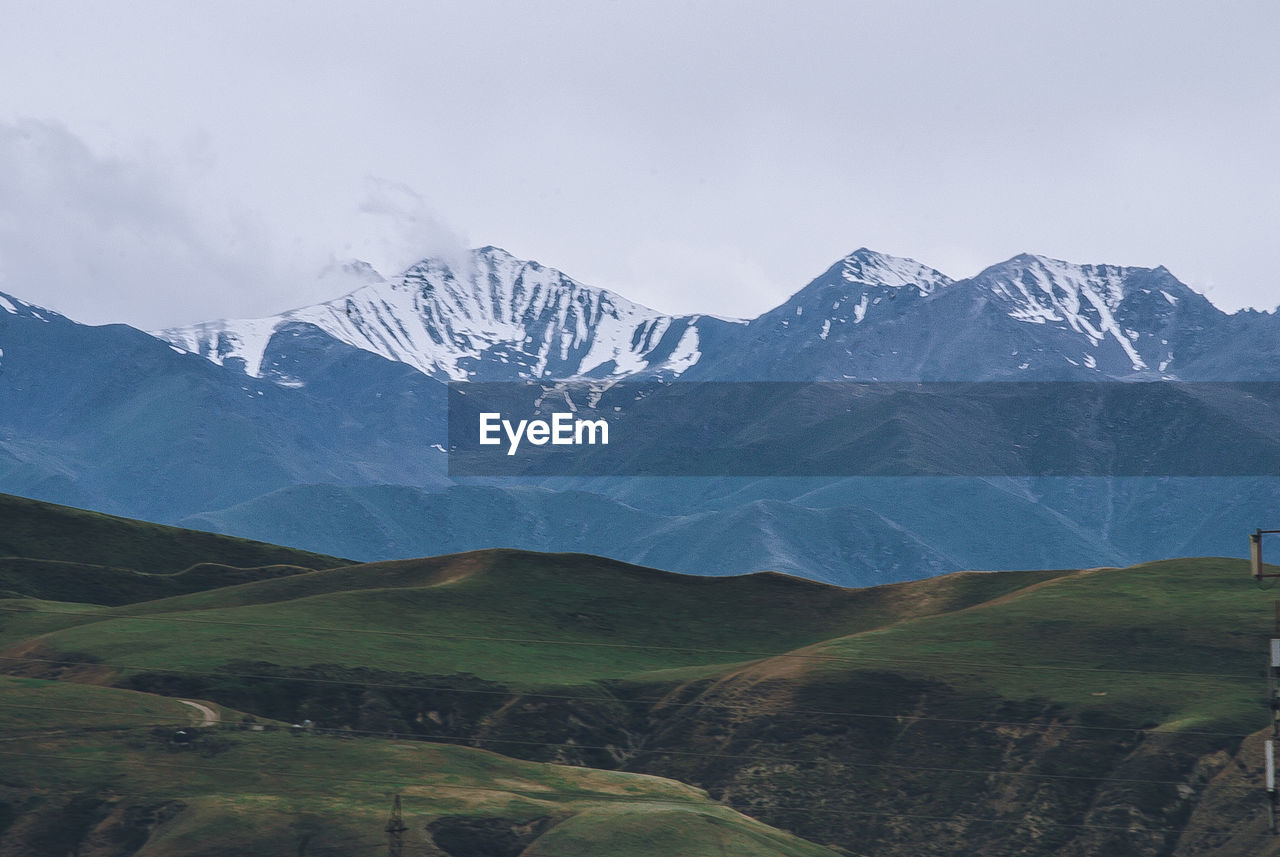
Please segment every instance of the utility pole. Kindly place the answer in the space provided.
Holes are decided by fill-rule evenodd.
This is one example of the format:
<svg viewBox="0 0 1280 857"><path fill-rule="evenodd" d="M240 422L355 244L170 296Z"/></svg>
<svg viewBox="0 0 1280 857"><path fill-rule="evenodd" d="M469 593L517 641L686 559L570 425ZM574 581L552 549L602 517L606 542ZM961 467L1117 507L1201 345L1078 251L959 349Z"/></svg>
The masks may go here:
<svg viewBox="0 0 1280 857"><path fill-rule="evenodd" d="M1268 795L1269 817L1270 832L1275 835L1277 831L1277 821L1276 817L1277 797L1275 778L1275 766L1274 747L1275 743L1273 739L1266 739L1265 744L1265 766L1266 786Z"/></svg>
<svg viewBox="0 0 1280 857"><path fill-rule="evenodd" d="M1275 626L1270 643L1270 654L1268 668L1268 701L1272 714L1272 737L1266 740L1264 747L1265 783L1268 799L1269 819L1269 829L1273 836L1277 833L1277 808L1280 803L1280 795L1276 787L1275 750L1276 739L1280 739L1280 601L1275 601ZM1259 584L1265 578L1280 578L1280 574L1265 572L1262 559L1262 539L1263 535L1280 533L1280 530L1266 530L1258 529L1250 535L1250 556L1251 574Z"/></svg>
<svg viewBox="0 0 1280 857"><path fill-rule="evenodd" d="M1270 833L1277 834L1277 797L1275 770L1275 739L1280 736L1280 601L1275 601L1275 634L1270 641L1270 655L1268 673L1268 684L1269 702L1272 713L1272 737L1266 740L1264 746L1265 760L1265 783L1268 799Z"/></svg>
<svg viewBox="0 0 1280 857"><path fill-rule="evenodd" d="M407 828L403 821L401 809L401 795L395 794L393 808L385 829L388 836L388 857L403 857L403 835Z"/></svg>
<svg viewBox="0 0 1280 857"><path fill-rule="evenodd" d="M1270 655L1268 673L1268 695L1269 703L1272 713L1272 738L1280 737L1280 601L1275 601L1275 628L1270 643Z"/></svg>

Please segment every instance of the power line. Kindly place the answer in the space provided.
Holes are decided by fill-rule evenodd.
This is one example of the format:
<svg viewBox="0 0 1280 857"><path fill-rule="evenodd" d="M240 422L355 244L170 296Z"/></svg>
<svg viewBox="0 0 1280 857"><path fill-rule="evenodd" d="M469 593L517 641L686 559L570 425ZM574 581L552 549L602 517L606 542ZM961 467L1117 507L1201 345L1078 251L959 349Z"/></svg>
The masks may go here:
<svg viewBox="0 0 1280 857"><path fill-rule="evenodd" d="M780 658L845 663L889 663L897 665L940 665L975 668L986 671L1042 670L1171 677L1176 678L1198 677L1220 681L1230 679L1256 679L1258 674L1240 674L1217 672L1158 671L1087 666L1040 664L993 664L988 662L930 657L925 664L913 664L908 659L866 655L825 655L816 653L752 651L748 650L714 649L653 644L560 640L369 629L245 622L205 619L168 614L158 615L89 613L23 608L0 607L0 611L84 617L100 621L120 619L280 630L296 633L313 633L510 643L525 645L570 646L632 650L672 651L694 654L741 656L750 659L769 659ZM801 647L824 644L831 640L820 640Z"/></svg>
<svg viewBox="0 0 1280 857"><path fill-rule="evenodd" d="M513 696L576 702L597 701L622 704L669 705L676 707L696 707L727 710L757 710L757 705L711 702L692 700L681 702L659 697L630 697L557 694L511 689L487 689L319 678L258 673L245 673L221 670L209 673L193 673L175 668L141 666L98 661L67 660L22 656L0 655L1 660L68 666L101 666L144 673L168 673L183 677L212 679L221 678L238 678L318 684L337 686L451 693L509 697ZM816 716L870 718L903 722L929 722L1027 728L1035 730L1060 729L1127 733L1160 734L1159 726L1113 726L1061 723L1039 724L1022 721L1007 721L972 718L951 718L808 709L781 707L786 712ZM1242 733L1201 730L1179 730L1176 734L1182 736L1244 738L1249 736ZM1001 697L989 697L997 701L1009 701Z"/></svg>

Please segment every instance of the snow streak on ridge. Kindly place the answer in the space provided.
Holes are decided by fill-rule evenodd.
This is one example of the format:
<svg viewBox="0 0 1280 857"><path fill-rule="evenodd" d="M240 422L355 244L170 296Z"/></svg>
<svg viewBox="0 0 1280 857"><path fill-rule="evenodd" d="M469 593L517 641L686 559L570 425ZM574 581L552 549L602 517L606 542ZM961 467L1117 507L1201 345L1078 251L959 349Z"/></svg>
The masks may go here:
<svg viewBox="0 0 1280 857"><path fill-rule="evenodd" d="M892 256L872 251L864 247L859 249L842 260L841 276L848 282L865 285L876 285L892 288L915 287L922 297L954 282L950 278L938 271L908 258Z"/></svg>
<svg viewBox="0 0 1280 857"><path fill-rule="evenodd" d="M649 370L680 373L701 359L698 317L669 317L607 291L587 287L550 268L517 259L500 249L488 247L470 252L465 270L457 271L440 258L422 261L391 281L372 282L339 299L264 319L213 322L159 331L157 337L221 364L234 359L242 360L248 375L263 375L263 358L271 338L289 323L311 324L342 342L412 366L441 380L465 380L475 376L479 362L506 364L514 377L529 378L627 374Z"/></svg>
<svg viewBox="0 0 1280 857"><path fill-rule="evenodd" d="M1127 334L1116 321L1115 312L1125 297L1124 282L1133 272L1143 270L1110 265L1078 265L1041 256L1025 254L982 272L977 279L985 282L992 294L1009 305L1008 314L1012 319L1037 324L1058 323L1084 336L1095 349L1108 336L1112 337L1124 352L1135 372L1149 368Z"/></svg>

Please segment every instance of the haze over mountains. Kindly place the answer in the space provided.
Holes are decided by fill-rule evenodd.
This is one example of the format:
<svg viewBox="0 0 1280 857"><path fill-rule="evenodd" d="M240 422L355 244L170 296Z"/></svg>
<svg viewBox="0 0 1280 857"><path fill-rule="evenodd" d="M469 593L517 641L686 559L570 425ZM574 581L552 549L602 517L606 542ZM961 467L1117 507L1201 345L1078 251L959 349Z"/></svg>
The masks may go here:
<svg viewBox="0 0 1280 857"><path fill-rule="evenodd" d="M149 334L121 325L87 327L8 295L0 296L0 490L164 522L176 522L365 560L489 547L579 550L695 573L738 573L770 568L847 584L906 579L962 568L1067 567L1125 563L1185 554L1240 554L1244 533L1278 503L1274 479L955 478L751 479L546 478L535 480L450 480L446 474L446 381L648 378L691 380L1162 380L1211 381L1280 380L1280 315L1251 311L1225 314L1166 270L1069 263L1023 254L961 281L917 263L862 249L848 255L775 309L748 321L666 315L489 246L458 263L427 259L389 281L360 263L348 271L362 284L347 296L263 320L213 322Z"/></svg>

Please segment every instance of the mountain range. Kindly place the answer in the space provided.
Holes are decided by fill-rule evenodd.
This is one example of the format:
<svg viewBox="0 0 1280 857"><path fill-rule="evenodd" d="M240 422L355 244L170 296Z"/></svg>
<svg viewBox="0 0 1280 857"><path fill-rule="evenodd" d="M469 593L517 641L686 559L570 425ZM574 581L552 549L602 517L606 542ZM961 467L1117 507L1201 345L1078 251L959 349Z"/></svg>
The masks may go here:
<svg viewBox="0 0 1280 857"><path fill-rule="evenodd" d="M981 477L928 478L568 477L459 479L447 474L446 382L584 379L690 381L1280 381L1280 314L1221 311L1165 269L1080 265L1023 254L960 281L918 263L861 249L844 257L778 307L751 320L666 315L489 246L458 263L428 258L389 280L361 262L347 268L359 286L347 296L266 319L214 322L147 333L123 325L85 326L8 294L0 299L0 491L368 560L500 546L547 550L583 550L686 572L717 574L773 569L850 585L916 578L958 569L1116 565L1181 554L1241 554L1244 535L1279 498L1272 478Z"/></svg>
<svg viewBox="0 0 1280 857"><path fill-rule="evenodd" d="M442 382L654 376L699 380L920 380L981 381L1001 379L1096 380L1243 380L1280 378L1280 315L1247 310L1227 315L1164 269L1074 264L1024 253L959 282L915 261L860 249L843 258L778 307L746 322L701 315L671 316L643 307L611 292L582 285L558 271L487 246L474 251L459 272L441 259L427 259L388 281L365 263L350 263L348 272L366 284L344 297L265 319L215 322L158 331L154 335L184 350L281 384L297 383L290 340L310 331L415 368Z"/></svg>
<svg viewBox="0 0 1280 857"><path fill-rule="evenodd" d="M335 340L411 366L438 380L449 381L595 377L651 372L678 375L700 359L702 345L735 324L706 316L669 317L609 292L582 285L558 271L533 262L520 261L498 248L486 247L473 252L458 272L442 259L425 259L389 282L365 263L349 263L347 272L367 284L338 299L266 319L216 322L156 332L158 337L222 365L239 365L246 374L286 384L298 382L291 372L289 339L307 329L320 331Z"/></svg>

